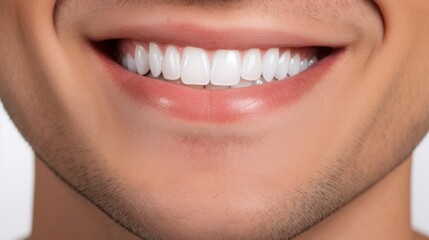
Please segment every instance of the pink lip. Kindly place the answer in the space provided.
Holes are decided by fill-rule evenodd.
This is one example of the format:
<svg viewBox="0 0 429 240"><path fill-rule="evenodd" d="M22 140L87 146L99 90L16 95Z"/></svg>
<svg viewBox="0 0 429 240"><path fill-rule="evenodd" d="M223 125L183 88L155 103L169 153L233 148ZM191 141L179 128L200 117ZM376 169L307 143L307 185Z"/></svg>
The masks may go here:
<svg viewBox="0 0 429 240"><path fill-rule="evenodd" d="M152 42L174 44L184 46L189 46L198 47L206 49L242 49L280 47L296 48L316 46L325 46L335 48L343 47L349 41L340 38L333 40L324 36L316 36L312 33L308 31L294 32L290 32L285 29L281 31L277 30L244 28L237 29L233 28L208 28L196 25L171 23L167 25L163 24L135 25L112 24L112 25L90 28L89 38L95 41L100 41L110 39L134 39L143 42Z"/></svg>
<svg viewBox="0 0 429 240"><path fill-rule="evenodd" d="M229 123L248 120L256 117L260 117L277 109L293 103L297 101L310 91L323 77L336 60L340 53L335 53L322 60L318 64L306 71L294 77L281 81L277 81L257 86L239 89L217 90L196 89L183 85L173 84L166 81L157 80L141 76L128 71L108 57L99 53L100 58L108 71L111 75L116 83L124 93L130 96L140 104L144 104L167 114L171 116L190 121L198 121L212 123Z"/></svg>

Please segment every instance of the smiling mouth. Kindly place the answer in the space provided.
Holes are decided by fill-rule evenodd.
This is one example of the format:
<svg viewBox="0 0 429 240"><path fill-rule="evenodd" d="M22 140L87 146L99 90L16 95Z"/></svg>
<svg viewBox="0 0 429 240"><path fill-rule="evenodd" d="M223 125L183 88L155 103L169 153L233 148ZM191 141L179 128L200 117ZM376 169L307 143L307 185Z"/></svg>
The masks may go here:
<svg viewBox="0 0 429 240"><path fill-rule="evenodd" d="M297 75L316 65L321 57L322 50L318 48L273 48L265 49L255 48L244 50L208 50L200 48L188 46L184 47L170 44L148 43L140 42L129 40L122 40L119 44L119 62L129 71L144 76L160 80L165 80L172 83L181 84L197 88L213 90L218 90L234 88L242 88L265 84L273 81L284 80Z"/></svg>
<svg viewBox="0 0 429 240"><path fill-rule="evenodd" d="M111 38L93 42L98 58L121 90L135 102L183 120L210 123L227 124L265 116L269 113L293 103L300 99L312 89L339 58L344 49L342 46L316 45L316 40L305 40L299 44L299 38L293 38L293 44L264 44L260 41L245 40L244 36L227 39L223 48L222 39L214 41L206 37L210 29L196 27L188 28L161 26L160 29L172 31L156 31L149 27L140 29L140 35L132 37L133 30L113 30L105 34L104 38L110 36ZM203 36L198 41L192 36ZM274 37L283 35L275 33ZM240 37L243 43L240 47Z"/></svg>

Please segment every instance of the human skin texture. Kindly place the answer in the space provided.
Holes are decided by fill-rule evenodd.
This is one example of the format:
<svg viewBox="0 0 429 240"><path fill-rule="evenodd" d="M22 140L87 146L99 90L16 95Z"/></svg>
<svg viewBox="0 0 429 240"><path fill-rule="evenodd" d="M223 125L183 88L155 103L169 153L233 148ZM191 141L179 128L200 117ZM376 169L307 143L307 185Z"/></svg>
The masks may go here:
<svg viewBox="0 0 429 240"><path fill-rule="evenodd" d="M332 1L324 0L263 1L249 0L221 1L172 1L66 0L58 2L51 0L26 1L22 0L0 0L0 97L12 119L35 151L37 158L34 232L31 239L288 239L296 237L300 239L412 239L416 237L409 225L409 182L411 153L429 129L429 25L427 21L429 6L427 0ZM156 41L150 37L161 35L168 44L170 38L180 38L180 44L219 49L248 49L239 45L253 40L254 47L299 45L299 36L307 36L316 45L336 48L335 56L326 58L306 74L294 81L312 82L295 91L297 97L278 103L276 107L238 120L226 118L221 120L184 118L157 109L133 94L121 87L138 78L102 55L94 45L110 38L132 38L137 40ZM257 32L257 40L236 33L233 38L221 35L243 30ZM282 82L273 82L266 85L274 89L281 86ZM206 37L215 31L218 41ZM251 91L241 90L236 93L242 97ZM178 28L165 33L171 23ZM192 93L199 94L207 89L193 89ZM264 36L276 31L276 39ZM152 34L138 34L152 28ZM257 92L265 85L251 87ZM277 38L284 33L286 40ZM129 30L119 33L123 26ZM188 86L175 87L181 91Z"/></svg>

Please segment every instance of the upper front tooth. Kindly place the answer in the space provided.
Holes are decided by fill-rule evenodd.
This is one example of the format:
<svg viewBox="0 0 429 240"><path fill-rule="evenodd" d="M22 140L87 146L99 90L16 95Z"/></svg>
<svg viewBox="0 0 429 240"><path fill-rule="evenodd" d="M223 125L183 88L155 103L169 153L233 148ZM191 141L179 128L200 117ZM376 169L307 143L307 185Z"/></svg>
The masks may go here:
<svg viewBox="0 0 429 240"><path fill-rule="evenodd" d="M172 46L168 46L165 53L162 65L162 72L165 79L170 80L178 80L181 76L180 66L181 64L180 57L179 53L176 48Z"/></svg>
<svg viewBox="0 0 429 240"><path fill-rule="evenodd" d="M275 75L277 66L279 59L279 49L277 48L271 48L273 49L269 49L265 54L263 60L263 69L262 74L264 78L267 82L271 82L273 79Z"/></svg>
<svg viewBox="0 0 429 240"><path fill-rule="evenodd" d="M289 50L287 51L281 55L281 56L278 63L276 72L275 77L276 79L281 80L287 78L291 56L291 52Z"/></svg>
<svg viewBox="0 0 429 240"><path fill-rule="evenodd" d="M289 76L294 76L300 73L301 61L300 56L301 55L297 54L291 59L289 69Z"/></svg>
<svg viewBox="0 0 429 240"><path fill-rule="evenodd" d="M211 82L213 85L222 86L232 86L237 84L240 82L241 74L241 59L239 51L229 50L219 50L214 54L212 65Z"/></svg>
<svg viewBox="0 0 429 240"><path fill-rule="evenodd" d="M242 64L242 73L241 77L246 80L253 81L259 80L262 74L262 64L261 53L260 49L252 49L248 51L245 53Z"/></svg>
<svg viewBox="0 0 429 240"><path fill-rule="evenodd" d="M182 70L182 81L184 84L195 85L207 85L210 81L210 71L211 73L210 61L206 53L203 49L191 47L185 47L183 51L181 68Z"/></svg>
<svg viewBox="0 0 429 240"><path fill-rule="evenodd" d="M137 69L138 73L141 75L146 75L149 71L150 70L149 63L149 57L148 53L145 48L140 45L139 44L136 48L135 53L135 62Z"/></svg>
<svg viewBox="0 0 429 240"><path fill-rule="evenodd" d="M289 76L294 76L305 70L319 61L315 55L312 59L302 58L299 53L291 55L291 50L284 51L280 57L280 48L273 48L266 50L262 57L262 50L256 48L247 50L243 54L238 50L219 50L214 52L211 61L204 49L193 47L185 47L181 54L178 48L172 45L167 45L165 49L165 53L157 43L151 42L148 50L140 44L136 44L134 55L129 53L122 56L121 62L129 71L144 75L151 71L151 77L157 78L163 75L163 79L170 80L180 80L181 83L189 85L208 85L211 81L211 85L219 87L226 87L238 85L242 79L246 85L270 82L275 78L279 80L285 79Z"/></svg>
<svg viewBox="0 0 429 240"><path fill-rule="evenodd" d="M160 48L159 47L156 43L150 43L149 46L149 62L151 73L153 76L154 77L158 77L161 75L162 67L163 55Z"/></svg>

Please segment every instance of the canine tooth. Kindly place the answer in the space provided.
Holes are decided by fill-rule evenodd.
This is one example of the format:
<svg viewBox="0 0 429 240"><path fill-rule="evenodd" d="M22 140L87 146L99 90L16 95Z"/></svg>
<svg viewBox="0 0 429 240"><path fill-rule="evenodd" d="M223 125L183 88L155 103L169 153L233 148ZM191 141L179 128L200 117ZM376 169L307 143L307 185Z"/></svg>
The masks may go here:
<svg viewBox="0 0 429 240"><path fill-rule="evenodd" d="M165 53L162 65L162 72L165 79L170 80L176 80L180 78L181 77L180 66L181 65L180 56L178 50L173 46L168 46Z"/></svg>
<svg viewBox="0 0 429 240"><path fill-rule="evenodd" d="M181 70L182 69L181 77L184 84L193 85L207 85L210 81L210 71L211 73L210 61L206 53L203 49L191 47L187 47L183 50Z"/></svg>
<svg viewBox="0 0 429 240"><path fill-rule="evenodd" d="M300 68L301 62L299 54L297 54L291 59L289 67L289 76L294 76L300 73Z"/></svg>
<svg viewBox="0 0 429 240"><path fill-rule="evenodd" d="M308 70L308 63L309 63L308 59L305 59L301 61L300 66L300 72L305 71L307 68Z"/></svg>
<svg viewBox="0 0 429 240"><path fill-rule="evenodd" d="M308 66L310 67L314 65L318 62L318 58L315 56L309 60Z"/></svg>
<svg viewBox="0 0 429 240"><path fill-rule="evenodd" d="M268 82L271 82L273 79L275 75L277 66L279 59L279 49L277 48L271 48L273 49L269 49L265 54L263 60L263 68L262 75L264 79Z"/></svg>
<svg viewBox="0 0 429 240"><path fill-rule="evenodd" d="M137 73L137 68L134 60L132 56L128 53L127 56L127 66L128 70L132 72Z"/></svg>
<svg viewBox="0 0 429 240"><path fill-rule="evenodd" d="M139 44L136 48L135 53L135 61L138 73L141 75L145 75L150 71L149 62L149 55L145 48L140 45Z"/></svg>
<svg viewBox="0 0 429 240"><path fill-rule="evenodd" d="M289 50L287 51L281 55L281 56L278 63L276 72L275 77L278 80L282 80L286 78L287 78L288 71L291 58L291 53Z"/></svg>
<svg viewBox="0 0 429 240"><path fill-rule="evenodd" d="M150 69L152 74L155 78L160 76L161 74L162 68L162 64L163 56L161 50L157 44L155 43L150 43L149 46L149 61Z"/></svg>
<svg viewBox="0 0 429 240"><path fill-rule="evenodd" d="M211 84L219 86L232 86L238 84L241 78L241 59L239 51L229 50L219 50L213 55L211 78Z"/></svg>
<svg viewBox="0 0 429 240"><path fill-rule="evenodd" d="M256 81L257 80L261 77L262 73L262 64L261 53L260 49L249 49L244 56L242 64L242 72L241 77L246 80L252 81Z"/></svg>

